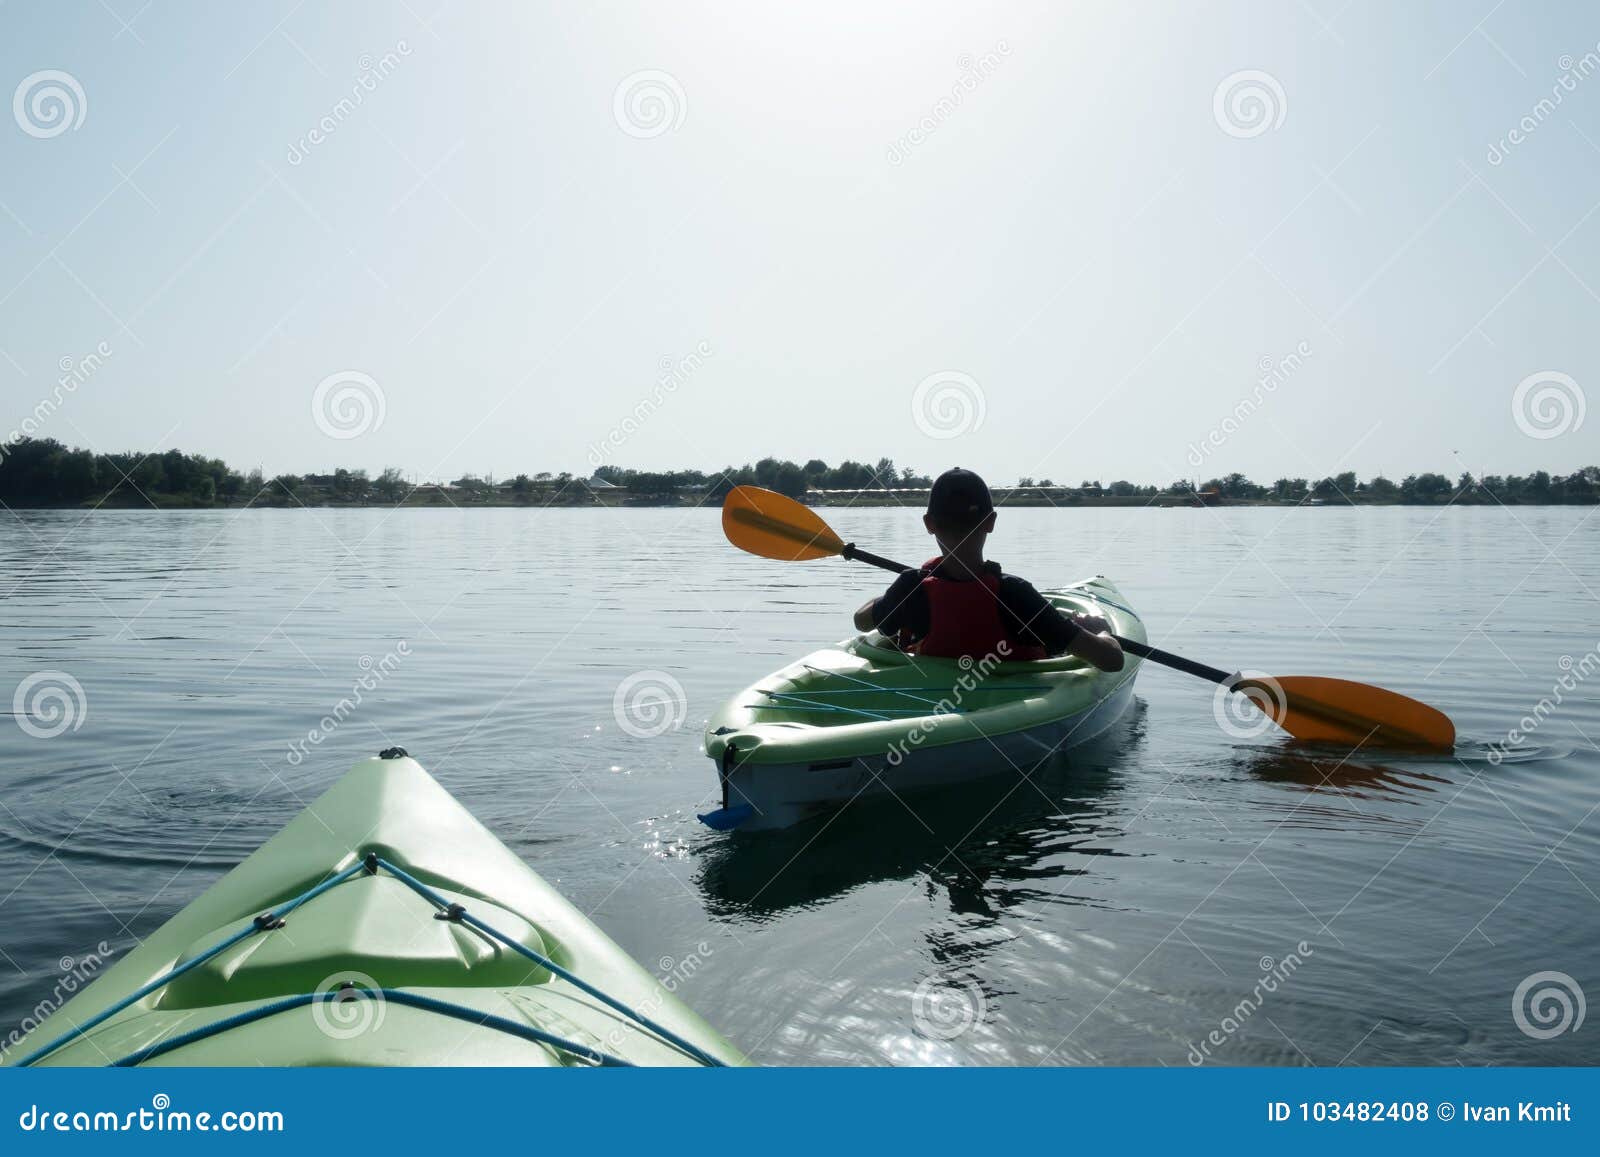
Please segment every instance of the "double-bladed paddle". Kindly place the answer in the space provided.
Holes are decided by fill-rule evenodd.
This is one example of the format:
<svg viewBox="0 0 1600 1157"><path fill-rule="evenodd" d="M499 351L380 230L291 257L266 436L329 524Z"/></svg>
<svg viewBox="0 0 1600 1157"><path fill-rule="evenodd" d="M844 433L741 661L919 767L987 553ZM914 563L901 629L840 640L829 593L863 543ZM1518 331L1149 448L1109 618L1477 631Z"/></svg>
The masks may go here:
<svg viewBox="0 0 1600 1157"><path fill-rule="evenodd" d="M1446 750L1454 748L1455 730L1451 720L1437 709L1387 689L1342 679L1317 676L1246 678L1119 636L1113 636L1127 653L1210 681L1245 696L1292 737L1306 741ZM722 523L727 539L742 550L771 560L798 561L833 556L857 560L897 573L913 569L859 548L841 539L814 510L791 498L759 487L739 486L730 491L723 504Z"/></svg>

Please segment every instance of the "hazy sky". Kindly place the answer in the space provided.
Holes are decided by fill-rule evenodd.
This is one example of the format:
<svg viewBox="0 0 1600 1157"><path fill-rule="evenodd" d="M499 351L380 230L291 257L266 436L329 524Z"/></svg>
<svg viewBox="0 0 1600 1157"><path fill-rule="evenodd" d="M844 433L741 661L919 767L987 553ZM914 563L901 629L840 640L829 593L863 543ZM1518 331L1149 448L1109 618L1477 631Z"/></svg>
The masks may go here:
<svg viewBox="0 0 1600 1157"><path fill-rule="evenodd" d="M0 437L52 398L36 432L100 450L182 447L274 472L396 465L419 474L720 465L763 457L893 459L928 470L959 462L992 475L1167 481L1178 476L1558 470L1600 461L1600 412L1578 423L1600 371L1600 16L1593 4L1381 1L1215 4L794 4L257 3L9 2L0 7L0 89L14 97L0 128ZM60 366L85 363L82 381L63 391ZM664 362L690 368L663 390ZM1288 367L1261 388L1262 365Z"/></svg>

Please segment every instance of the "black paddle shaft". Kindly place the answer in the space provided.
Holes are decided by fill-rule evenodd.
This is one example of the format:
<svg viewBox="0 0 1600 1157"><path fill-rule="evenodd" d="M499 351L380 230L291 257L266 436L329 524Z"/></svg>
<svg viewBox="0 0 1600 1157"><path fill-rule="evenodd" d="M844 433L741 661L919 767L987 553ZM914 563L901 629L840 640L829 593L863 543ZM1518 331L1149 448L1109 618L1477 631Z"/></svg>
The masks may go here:
<svg viewBox="0 0 1600 1157"><path fill-rule="evenodd" d="M915 569L858 548L854 543L846 543L840 552L841 556L848 560L858 560L869 564L898 574Z"/></svg>
<svg viewBox="0 0 1600 1157"><path fill-rule="evenodd" d="M1111 635L1125 651L1141 658L1226 686L1235 679L1234 675L1216 668L1116 635ZM861 549L853 543L846 543L840 553L843 558L860 561L898 574L914 569L905 565Z"/></svg>
<svg viewBox="0 0 1600 1157"><path fill-rule="evenodd" d="M1118 636L1113 635L1124 650L1144 659L1223 685L1228 685L1235 681L1236 675L1186 658L1175 654Z"/></svg>

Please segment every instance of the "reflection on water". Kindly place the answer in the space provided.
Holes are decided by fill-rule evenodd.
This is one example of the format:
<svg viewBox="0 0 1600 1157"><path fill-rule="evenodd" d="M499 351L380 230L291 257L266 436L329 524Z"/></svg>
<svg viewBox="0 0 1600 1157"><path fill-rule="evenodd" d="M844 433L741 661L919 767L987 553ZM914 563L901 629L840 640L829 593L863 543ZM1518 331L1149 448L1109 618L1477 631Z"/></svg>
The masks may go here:
<svg viewBox="0 0 1600 1157"><path fill-rule="evenodd" d="M1138 675L1138 707L1119 733L1020 782L1004 775L936 795L855 803L830 820L753 838L710 834L693 819L717 794L697 729L725 695L848 631L847 615L881 579L835 560L787 568L730 552L712 510L23 512L0 538L7 615L0 616L1 696L39 670L70 673L87 696L82 725L46 740L0 725L0 1036L53 987L60 958L142 938L262 842L360 756L404 745L487 824L639 960L704 958L679 992L761 1063L1186 1064L1212 1031L1224 1039L1201 1059L1215 1064L1592 1063L1584 1035L1531 1039L1510 1016L1512 991L1533 972L1565 971L1596 996L1600 953L1600 689L1582 685L1500 762L1490 756L1560 676L1559 656L1585 650L1600 562L1580 510L1379 510L1007 511L994 547L1009 568L1047 586L1097 571L1113 576L1161 645L1214 665L1375 681L1447 708L1463 737L1452 757L1318 751L1272 738L1237 742L1214 725L1210 685L1152 666ZM620 729L612 705L619 684L641 670L667 673L684 688L683 726L642 737ZM833 522L889 557L920 557L921 524L897 510L847 510ZM321 724L374 658L406 657L337 727ZM1241 1016L1241 1001L1293 955L1294 975ZM327 731L298 764L288 755L312 730Z"/></svg>
<svg viewBox="0 0 1600 1157"><path fill-rule="evenodd" d="M738 834L703 847L698 881L712 915L758 924L788 909L812 906L867 884L918 878L932 894L945 894L952 914L996 920L1019 904L1048 898L1075 903L1070 893L1046 885L1090 870L1076 858L1115 855L1118 832L1105 825L1104 799L1118 789L1117 767L1136 759L1143 706L1137 703L1122 723L1089 745L1016 774L1000 774L932 794L860 800L844 811L777 832Z"/></svg>
<svg viewBox="0 0 1600 1157"><path fill-rule="evenodd" d="M1245 765L1251 774L1268 783L1293 784L1353 801L1383 799L1401 803L1414 796L1425 796L1449 785L1451 780L1418 767L1404 769L1375 761L1382 753L1366 752L1356 754L1312 751L1301 745L1278 740L1277 745L1249 750L1245 756ZM1418 805L1426 804L1426 798L1411 799Z"/></svg>

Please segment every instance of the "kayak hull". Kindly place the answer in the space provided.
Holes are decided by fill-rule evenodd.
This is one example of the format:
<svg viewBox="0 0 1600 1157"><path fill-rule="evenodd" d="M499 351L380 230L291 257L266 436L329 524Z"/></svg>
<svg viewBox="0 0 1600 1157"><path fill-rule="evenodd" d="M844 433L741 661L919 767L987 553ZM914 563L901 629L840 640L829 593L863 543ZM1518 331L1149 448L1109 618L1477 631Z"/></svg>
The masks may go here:
<svg viewBox="0 0 1600 1157"><path fill-rule="evenodd" d="M749 831L786 827L868 797L919 793L995 774L1022 774L1046 758L1080 747L1111 729L1131 707L1138 661L1130 656L1121 672L1103 672L1071 657L1031 662L964 663L904 655L874 632L819 651L743 690L708 721L704 750L717 764L724 809L703 819L714 826ZM1115 634L1145 642L1143 623L1110 581L1098 578L1043 593L1063 612L1092 611L1107 618Z"/></svg>
<svg viewBox="0 0 1600 1157"><path fill-rule="evenodd" d="M749 805L750 815L736 827L740 832L779 829L836 811L855 800L887 796L908 796L995 775L1023 774L1046 758L1089 742L1117 723L1133 702L1132 681L1123 683L1109 698L1081 715L1010 734L910 752L896 762L887 755L866 755L819 765L807 763L750 766L738 770L728 781L729 808Z"/></svg>
<svg viewBox="0 0 1600 1157"><path fill-rule="evenodd" d="M59 1040L67 1042L30 1062L42 1065L107 1065L194 1035L198 1038L140 1063L185 1066L562 1066L593 1063L567 1049L531 1038L539 1034L636 1065L691 1065L703 1063L573 983L465 921L447 919L407 879L724 1063L743 1063L739 1053L471 816L415 761L400 754L359 763L281 831L4 1054L8 1065L23 1062ZM77 1037L72 1032L133 995L132 1003ZM281 911L282 925L256 933L255 917ZM205 954L236 935L238 942L215 956Z"/></svg>

